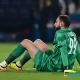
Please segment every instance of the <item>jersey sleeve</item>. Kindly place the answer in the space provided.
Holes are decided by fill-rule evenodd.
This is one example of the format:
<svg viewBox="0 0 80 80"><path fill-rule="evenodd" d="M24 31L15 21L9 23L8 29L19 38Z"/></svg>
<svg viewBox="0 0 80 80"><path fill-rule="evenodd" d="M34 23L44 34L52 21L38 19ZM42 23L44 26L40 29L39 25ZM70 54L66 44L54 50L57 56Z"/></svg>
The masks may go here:
<svg viewBox="0 0 80 80"><path fill-rule="evenodd" d="M68 58L67 51L67 47L65 46L61 46L60 49L62 61L64 66L68 66Z"/></svg>
<svg viewBox="0 0 80 80"><path fill-rule="evenodd" d="M79 46L77 44L76 56L77 61L80 65L80 53Z"/></svg>
<svg viewBox="0 0 80 80"><path fill-rule="evenodd" d="M60 36L60 33L57 37L57 43L61 53L62 63L63 61L63 66L68 66L68 59L67 48L67 44L66 37L61 34Z"/></svg>

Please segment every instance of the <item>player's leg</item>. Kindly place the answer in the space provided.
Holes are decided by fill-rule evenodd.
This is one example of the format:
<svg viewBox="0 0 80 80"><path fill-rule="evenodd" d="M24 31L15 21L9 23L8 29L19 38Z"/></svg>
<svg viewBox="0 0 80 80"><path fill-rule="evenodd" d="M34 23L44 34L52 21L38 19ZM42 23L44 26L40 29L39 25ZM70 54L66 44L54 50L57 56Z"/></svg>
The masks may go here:
<svg viewBox="0 0 80 80"><path fill-rule="evenodd" d="M9 65L9 67L14 69L17 70L21 70L23 65L30 59L30 55L28 53L28 51L20 61L14 63L14 62ZM34 43L38 48L44 52L46 52L49 48L42 40L38 39L34 41Z"/></svg>
<svg viewBox="0 0 80 80"><path fill-rule="evenodd" d="M49 48L42 40L38 39L34 41L34 45L35 45L41 50L44 52L46 52ZM20 61L16 62L16 65L20 67L22 67L30 58L30 56L27 52L22 59Z"/></svg>
<svg viewBox="0 0 80 80"><path fill-rule="evenodd" d="M34 59L36 53L38 52L39 48L35 45L34 44L32 41L28 40L24 39L26 40L24 40L21 42L22 46L26 48L32 60L33 59Z"/></svg>
<svg viewBox="0 0 80 80"><path fill-rule="evenodd" d="M19 61L16 62L16 61L13 62L8 65L8 67L13 68L11 69L18 70L16 71L22 70L23 65L27 62L29 62L27 61L31 59L31 58L28 52L27 51L23 58Z"/></svg>
<svg viewBox="0 0 80 80"><path fill-rule="evenodd" d="M53 71L52 68L51 64L50 66L51 60L51 56L53 53L53 51L49 49L48 45L43 42L42 40L38 39L33 43L42 51L43 51L44 54L40 56L42 56L43 57L39 57L39 61L40 61L37 66L37 64L36 63L35 68L39 71Z"/></svg>
<svg viewBox="0 0 80 80"><path fill-rule="evenodd" d="M34 41L34 43L41 51L46 52L48 49L49 51L49 49L48 45L43 42L42 40L38 39Z"/></svg>
<svg viewBox="0 0 80 80"><path fill-rule="evenodd" d="M26 39L22 41L16 49L14 49L14 50L9 56L6 60L1 63L0 64L1 66L5 67L15 59L21 55L24 51L26 49L27 49L32 59L34 59L35 54L37 53L39 49L33 44L34 43L29 40Z"/></svg>
<svg viewBox="0 0 80 80"><path fill-rule="evenodd" d="M21 42L11 53L7 58L8 59L6 59L2 62L0 64L2 67L8 67L6 66L18 57L26 50L22 45Z"/></svg>
<svg viewBox="0 0 80 80"><path fill-rule="evenodd" d="M19 61L15 63L20 67L21 67L27 62L31 59L31 58L28 52L26 52L26 55L25 53L24 57ZM19 66L19 64L20 64L20 65Z"/></svg>

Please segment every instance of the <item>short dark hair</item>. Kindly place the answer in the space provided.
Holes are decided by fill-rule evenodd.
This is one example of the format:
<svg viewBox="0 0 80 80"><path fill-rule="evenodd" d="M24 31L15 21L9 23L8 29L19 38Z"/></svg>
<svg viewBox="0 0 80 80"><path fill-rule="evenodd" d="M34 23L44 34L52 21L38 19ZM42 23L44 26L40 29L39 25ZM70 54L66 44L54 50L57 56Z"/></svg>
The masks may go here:
<svg viewBox="0 0 80 80"><path fill-rule="evenodd" d="M58 18L59 16L60 20L64 22L65 26L65 27L69 27L71 23L71 20L69 16L67 15L59 15Z"/></svg>

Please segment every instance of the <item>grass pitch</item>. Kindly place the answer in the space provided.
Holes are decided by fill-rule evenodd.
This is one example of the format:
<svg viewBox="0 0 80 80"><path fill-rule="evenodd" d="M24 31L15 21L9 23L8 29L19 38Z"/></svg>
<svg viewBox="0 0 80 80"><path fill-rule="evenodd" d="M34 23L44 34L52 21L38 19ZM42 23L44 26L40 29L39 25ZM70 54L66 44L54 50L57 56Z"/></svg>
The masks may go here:
<svg viewBox="0 0 80 80"><path fill-rule="evenodd" d="M0 72L0 80L80 80L80 77L78 76L71 76L65 77L63 76L63 72L39 72L34 69L33 68L34 63L32 62L34 61L30 60L23 66L23 70L21 71L16 71L12 69L8 68L7 72ZM0 43L0 62L7 58L7 57L18 44L19 43ZM78 70L76 71L80 72L80 69L78 64L75 60L74 69L74 70ZM14 61L16 61L20 60L24 55L23 53L23 55L19 57L19 58ZM52 44L48 44L51 49L52 49Z"/></svg>

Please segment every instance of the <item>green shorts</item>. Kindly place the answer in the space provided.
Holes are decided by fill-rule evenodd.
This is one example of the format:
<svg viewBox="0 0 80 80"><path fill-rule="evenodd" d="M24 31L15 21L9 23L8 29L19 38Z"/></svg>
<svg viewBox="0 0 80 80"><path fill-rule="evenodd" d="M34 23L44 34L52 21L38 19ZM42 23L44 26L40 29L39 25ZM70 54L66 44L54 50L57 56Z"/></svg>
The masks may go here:
<svg viewBox="0 0 80 80"><path fill-rule="evenodd" d="M47 71L52 72L57 71L58 73L58 69L54 68L55 63L52 62L52 57L51 56L53 53L53 51L49 49L50 50L48 50L44 53L40 50L37 52L34 58L34 68L35 66L36 70L41 71Z"/></svg>

